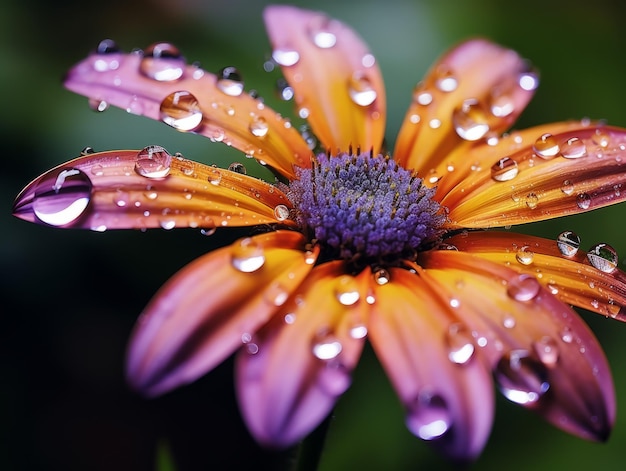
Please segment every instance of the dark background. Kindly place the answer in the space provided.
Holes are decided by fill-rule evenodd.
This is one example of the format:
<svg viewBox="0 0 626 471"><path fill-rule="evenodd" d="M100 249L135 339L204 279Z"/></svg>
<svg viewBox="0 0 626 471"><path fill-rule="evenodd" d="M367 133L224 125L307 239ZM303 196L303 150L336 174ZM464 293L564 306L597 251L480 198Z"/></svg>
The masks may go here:
<svg viewBox="0 0 626 471"><path fill-rule="evenodd" d="M243 158L225 147L113 109L99 115L89 110L85 99L61 88L62 74L106 37L113 38L126 50L164 40L176 43L190 61L198 60L210 72L232 64L243 72L247 89L256 88L272 104L272 81L261 68L270 49L260 20L264 1L244 0L155 0L91 2L64 0L4 0L0 5L0 139L4 169L0 174L1 267L0 300L0 470L275 469L291 456L258 449L247 435L234 401L230 360L193 385L151 402L130 394L123 381L123 359L126 339L138 313L162 283L187 262L238 235L235 231L208 238L193 230L133 232L64 231L25 223L10 216L13 199L25 184L45 170L74 157L88 144L98 150L142 147L154 143L192 159L223 166ZM624 3L606 0L558 2L560 8L547 1L382 1L340 2L322 0L295 3L322 10L351 24L367 41L381 65L388 89L389 114L387 139L392 144L415 85L433 61L449 47L470 36L485 36L519 51L539 68L543 80L535 98L516 126L520 128L546 122L587 117L626 127ZM622 365L626 326L583 311L604 347L613 369L618 399L618 420L608 444L593 444L568 436L500 397L491 440L472 470L601 469L605 471L622 469L626 456L626 373ZM322 470L363 469L447 469L452 466L405 430L402 411L378 363L369 349L355 374L353 386L340 400L322 461ZM586 247L602 240L626 255L624 205L521 229L552 238L565 229L577 231Z"/></svg>

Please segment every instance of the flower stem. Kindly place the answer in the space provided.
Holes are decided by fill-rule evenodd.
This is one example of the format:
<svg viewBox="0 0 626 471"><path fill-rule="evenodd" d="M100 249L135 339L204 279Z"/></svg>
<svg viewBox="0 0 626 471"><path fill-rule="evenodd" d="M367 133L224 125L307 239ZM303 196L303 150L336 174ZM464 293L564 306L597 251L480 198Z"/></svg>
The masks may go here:
<svg viewBox="0 0 626 471"><path fill-rule="evenodd" d="M319 426L306 437L302 441L298 447L296 453L294 465L291 471L317 471L323 451L326 437L329 429L333 414L331 413L321 422Z"/></svg>

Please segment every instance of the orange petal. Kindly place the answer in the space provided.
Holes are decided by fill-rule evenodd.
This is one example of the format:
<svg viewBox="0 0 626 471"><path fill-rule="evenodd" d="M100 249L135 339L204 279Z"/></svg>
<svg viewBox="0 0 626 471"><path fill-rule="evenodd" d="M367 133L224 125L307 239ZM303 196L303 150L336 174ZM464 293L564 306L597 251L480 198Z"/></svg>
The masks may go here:
<svg viewBox="0 0 626 471"><path fill-rule="evenodd" d="M551 134L536 134L535 139L520 149L501 156L498 160L467 177L442 197L441 203L449 209L450 225L454 227L494 227L543 220L583 212L626 200L626 192L622 191L626 180L626 129L595 125Z"/></svg>
<svg viewBox="0 0 626 471"><path fill-rule="evenodd" d="M510 267L518 272L533 275L555 295L565 303L575 305L626 322L626 273L616 268L617 259L612 262L599 258L593 253L589 256L586 251L578 250L577 236L569 231L557 240L550 240L527 235L505 232L480 232L455 236L445 241L461 251L471 253L485 259ZM597 268L590 263L590 257L601 268Z"/></svg>
<svg viewBox="0 0 626 471"><path fill-rule="evenodd" d="M43 223L59 227L88 228L98 231L109 229L195 227L208 228L281 223L288 226L296 226L292 220L286 219L292 207L286 196L277 188L258 179L235 172L208 166L176 156L172 156L159 146L151 146L141 150L110 151L85 155L50 170L30 183L17 198L13 209L14 215L30 222Z"/></svg>
<svg viewBox="0 0 626 471"><path fill-rule="evenodd" d="M309 167L311 152L306 143L288 121L266 106L259 100L243 92L243 84L232 79L220 78L193 65L187 65L176 49L166 44L154 45L151 52L124 54L117 52L93 53L69 71L65 80L65 86L72 91L86 96L98 106L114 105L133 113L162 121L181 131L188 131L204 135L212 140L228 144L265 163L290 179L294 176L293 165ZM160 51L161 57L154 51Z"/></svg>
<svg viewBox="0 0 626 471"><path fill-rule="evenodd" d="M448 250L424 252L418 262L424 267L422 278L444 301L454 303L460 316L472 331L478 345L493 365L495 377L503 394L512 401L536 411L554 425L580 437L595 440L603 440L607 438L615 418L615 400L613 383L608 364L600 345L589 329L575 312L556 298L533 277L463 252Z"/></svg>
<svg viewBox="0 0 626 471"><path fill-rule="evenodd" d="M379 151L384 135L386 106L383 80L379 69L367 47L351 28L338 21L327 17L323 14L288 6L271 6L265 9L264 16L269 37L273 47L273 58L281 67L286 79L294 90L299 115L307 118L315 134L330 151L348 151L349 146L367 151L373 148L375 153Z"/></svg>
<svg viewBox="0 0 626 471"><path fill-rule="evenodd" d="M404 269L391 269L389 282L383 285L376 284L370 324L370 339L377 354L407 411L407 425L412 432L421 438L429 441L448 456L460 460L468 460L476 457L483 448L491 430L494 406L493 387L490 371L476 352L477 347L469 332L449 305L443 303L420 277Z"/></svg>
<svg viewBox="0 0 626 471"><path fill-rule="evenodd" d="M461 44L444 55L430 71L422 83L418 84L414 92L413 99L399 134L394 155L402 166L421 171L425 177L431 169L435 169L455 147L469 148L473 142L491 133L498 135L511 126L531 98L538 83L537 75L530 70L528 64L514 52L482 39L474 39Z"/></svg>
<svg viewBox="0 0 626 471"><path fill-rule="evenodd" d="M187 265L164 285L147 307L137 323L129 345L127 368L127 377L132 386L146 395L157 395L194 380L209 371L249 339L250 335L266 322L310 272L317 253L305 252L303 236L295 232L279 231L245 239L208 254Z"/></svg>
<svg viewBox="0 0 626 471"><path fill-rule="evenodd" d="M263 444L284 447L295 443L320 423L329 413L337 399L349 386L351 373L360 356L366 332L368 305L365 300L368 273L364 272L355 277L345 274L344 262L330 262L317 266L269 324L259 331L250 341L253 348L243 349L238 356L236 366L237 391L242 412L249 429L255 438Z"/></svg>

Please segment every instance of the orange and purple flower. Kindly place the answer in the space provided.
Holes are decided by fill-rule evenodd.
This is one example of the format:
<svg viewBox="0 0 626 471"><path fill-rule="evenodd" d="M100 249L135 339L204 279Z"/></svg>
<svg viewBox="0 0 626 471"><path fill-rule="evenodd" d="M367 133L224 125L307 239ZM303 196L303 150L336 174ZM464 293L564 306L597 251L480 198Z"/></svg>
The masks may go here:
<svg viewBox="0 0 626 471"><path fill-rule="evenodd" d="M275 63L281 68L301 118L305 118L321 145L321 152L287 120L244 89L239 70L228 66L214 76L196 65L187 65L177 49L165 42L125 55L109 40L68 73L65 86L88 97L96 110L114 105L235 147L274 171L278 179L271 184L245 174L238 163L225 170L194 162L155 145L136 151L85 152L79 157L44 174L23 190L14 204L14 215L31 222L91 230L191 227L211 231L225 227L250 227L252 235L201 257L181 270L160 290L139 319L128 349L127 380L139 391L152 397L198 379L236 351L237 395L247 426L260 443L287 447L304 437L328 415L340 395L346 390L366 339L370 341L406 410L408 429L455 459L471 459L481 452L491 429L494 410L493 379L505 397L535 411L557 427L586 439L606 440L615 418L615 397L609 366L595 337L569 305L575 305L620 320L625 320L626 276L618 267L617 252L605 243L582 250L579 236L567 230L551 240L492 229L592 210L626 199L626 130L588 121L563 122L507 133L539 85L536 72L514 52L482 39L468 40L442 57L417 87L391 155L383 147L386 107L382 77L374 56L350 28L320 13L276 5L264 11Z"/></svg>

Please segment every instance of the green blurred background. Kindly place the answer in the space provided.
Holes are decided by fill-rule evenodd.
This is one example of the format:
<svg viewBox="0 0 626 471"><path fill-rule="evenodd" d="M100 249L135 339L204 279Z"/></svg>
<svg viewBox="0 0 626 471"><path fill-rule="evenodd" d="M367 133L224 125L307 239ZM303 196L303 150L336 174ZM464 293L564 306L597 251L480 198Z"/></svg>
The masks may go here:
<svg viewBox="0 0 626 471"><path fill-rule="evenodd" d="M279 469L292 455L257 449L242 424L234 401L231 360L195 384L150 402L129 393L122 378L125 343L136 316L159 286L174 272L199 255L241 234L232 231L207 238L195 230L103 233L60 230L28 224L10 216L13 199L25 184L47 169L76 156L87 144L98 150L141 147L155 143L196 160L224 166L243 157L227 148L114 109L99 114L88 110L87 100L65 91L60 84L64 71L94 48L100 39L113 38L126 50L160 41L175 42L190 61L199 61L210 72L232 64L243 72L247 89L255 88L273 105L273 79L261 69L270 49L261 23L262 0L156 0L89 2L74 0L4 0L0 5L0 88L4 112L0 113L0 134L6 168L0 175L0 219L2 223L0 305L0 470L56 470ZM619 0L553 2L533 0L520 2L407 0L359 1L310 0L294 3L324 11L352 25L366 40L377 57L387 83L389 112L387 140L392 144L415 84L435 59L449 47L470 36L484 36L518 50L539 68L543 80L535 98L516 126L520 128L545 122L590 117L626 127L625 5ZM626 454L626 370L621 365L626 326L583 311L603 345L613 369L618 399L618 420L608 444L593 444L568 436L500 397L492 437L472 470L583 469L622 470ZM355 375L352 388L340 399L322 460L322 470L367 469L454 469L450 464L405 430L402 410L373 354L368 349ZM520 229L553 238L565 228L579 233L586 247L602 240L626 255L624 205Z"/></svg>

